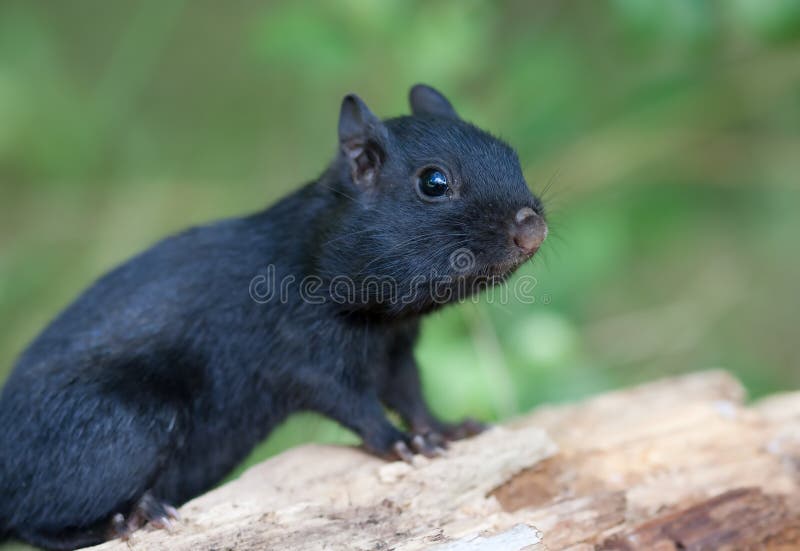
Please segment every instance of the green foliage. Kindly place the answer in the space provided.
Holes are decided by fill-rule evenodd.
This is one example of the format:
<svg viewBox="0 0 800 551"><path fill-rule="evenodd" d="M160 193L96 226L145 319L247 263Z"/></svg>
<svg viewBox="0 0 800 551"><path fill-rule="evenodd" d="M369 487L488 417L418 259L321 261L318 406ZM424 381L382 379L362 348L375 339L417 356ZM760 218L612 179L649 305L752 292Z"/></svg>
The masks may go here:
<svg viewBox="0 0 800 551"><path fill-rule="evenodd" d="M535 304L470 302L427 319L419 353L429 394L441 415L500 419L548 400L563 400L661 375L712 367L731 368L757 394L797 386L796 345L800 185L800 4L797 0L548 2L412 1L278 2L148 1L125 4L96 1L58 2L9 0L0 4L0 330L0 379L28 340L94 277L168 233L188 225L264 206L317 174L333 153L340 96L355 90L381 115L404 114L407 88L419 80L442 88L465 117L498 133L518 148L531 188L544 194L550 211L551 237L526 273L537 277ZM252 455L251 462L306 440L353 441L346 431L311 415L292 420Z"/></svg>

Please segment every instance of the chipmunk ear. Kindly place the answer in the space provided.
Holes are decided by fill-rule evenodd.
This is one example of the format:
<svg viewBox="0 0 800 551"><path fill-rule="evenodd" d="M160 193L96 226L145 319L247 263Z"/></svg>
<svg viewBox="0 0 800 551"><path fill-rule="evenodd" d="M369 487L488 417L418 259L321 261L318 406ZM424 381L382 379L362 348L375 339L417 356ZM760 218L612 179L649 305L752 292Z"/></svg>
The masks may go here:
<svg viewBox="0 0 800 551"><path fill-rule="evenodd" d="M459 117L449 101L440 92L429 86L422 84L417 84L410 89L409 98L412 114L416 116L437 116L454 119L459 119Z"/></svg>
<svg viewBox="0 0 800 551"><path fill-rule="evenodd" d="M339 139L341 150L350 163L353 179L355 183L361 186L370 186L375 183L380 168L385 158L386 152L385 145L388 138L388 132L384 124L373 114L362 100L355 94L346 95L342 102L338 127Z"/></svg>

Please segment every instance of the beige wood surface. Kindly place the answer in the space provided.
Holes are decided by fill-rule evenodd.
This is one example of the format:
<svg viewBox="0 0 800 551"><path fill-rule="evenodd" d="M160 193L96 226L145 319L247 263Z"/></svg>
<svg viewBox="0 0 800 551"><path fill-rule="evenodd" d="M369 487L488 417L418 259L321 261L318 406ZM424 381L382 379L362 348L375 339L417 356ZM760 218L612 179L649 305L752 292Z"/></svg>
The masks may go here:
<svg viewBox="0 0 800 551"><path fill-rule="evenodd" d="M455 443L442 459L417 458L414 465L383 462L352 448L314 445L295 448L250 469L239 478L181 507L182 521L173 532L141 529L128 543L110 542L93 549L123 551L131 549L208 550L407 550L432 549L436 551L598 549L689 550L800 549L800 393L786 393L745 406L742 386L725 372L704 372L602 395L574 404L543 407L467 441Z"/></svg>

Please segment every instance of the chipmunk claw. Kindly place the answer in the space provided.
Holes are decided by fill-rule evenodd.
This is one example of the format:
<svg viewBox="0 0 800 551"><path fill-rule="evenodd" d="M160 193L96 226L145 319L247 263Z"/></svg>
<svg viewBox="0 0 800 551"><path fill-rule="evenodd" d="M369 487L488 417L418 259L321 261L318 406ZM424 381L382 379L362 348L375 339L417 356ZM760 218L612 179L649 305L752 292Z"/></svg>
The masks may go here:
<svg viewBox="0 0 800 551"><path fill-rule="evenodd" d="M436 443L432 433L427 433L425 434L414 434L411 440L412 446L415 451L429 458L439 457L445 454L445 450Z"/></svg>
<svg viewBox="0 0 800 551"><path fill-rule="evenodd" d="M171 533L175 530L176 524L180 519L180 515L176 508L160 501L147 492L141 498L127 517L118 512L113 516L111 522L111 537L119 538L126 542L136 530L147 524L155 528L166 530Z"/></svg>
<svg viewBox="0 0 800 551"><path fill-rule="evenodd" d="M409 464L413 464L413 460L414 454L408 446L405 441L399 441L394 444L392 449L397 457L403 461Z"/></svg>
<svg viewBox="0 0 800 551"><path fill-rule="evenodd" d="M442 436L449 441L459 440L473 436L483 432L489 428L489 425L476 420L472 418L466 418L457 423L447 424L442 428Z"/></svg>
<svg viewBox="0 0 800 551"><path fill-rule="evenodd" d="M408 436L406 440L401 440L395 443L392 448L395 456L409 464L413 464L414 455L417 454L430 458L440 457L446 454L446 449L439 443L445 443L432 433L416 433Z"/></svg>

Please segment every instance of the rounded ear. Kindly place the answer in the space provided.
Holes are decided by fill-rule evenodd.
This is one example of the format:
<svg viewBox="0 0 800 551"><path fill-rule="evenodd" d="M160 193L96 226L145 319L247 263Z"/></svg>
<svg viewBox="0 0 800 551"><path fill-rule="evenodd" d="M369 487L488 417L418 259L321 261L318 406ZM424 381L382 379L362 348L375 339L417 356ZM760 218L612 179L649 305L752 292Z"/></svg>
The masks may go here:
<svg viewBox="0 0 800 551"><path fill-rule="evenodd" d="M454 119L460 119L449 101L439 92L432 87L422 84L417 84L410 89L409 98L412 114L416 116L436 116Z"/></svg>
<svg viewBox="0 0 800 551"><path fill-rule="evenodd" d="M380 167L385 157L385 150L384 146L388 133L382 122L375 116L361 99L356 94L348 94L342 101L338 126L340 148L350 163L354 182L360 185L366 186L374 184Z"/></svg>

